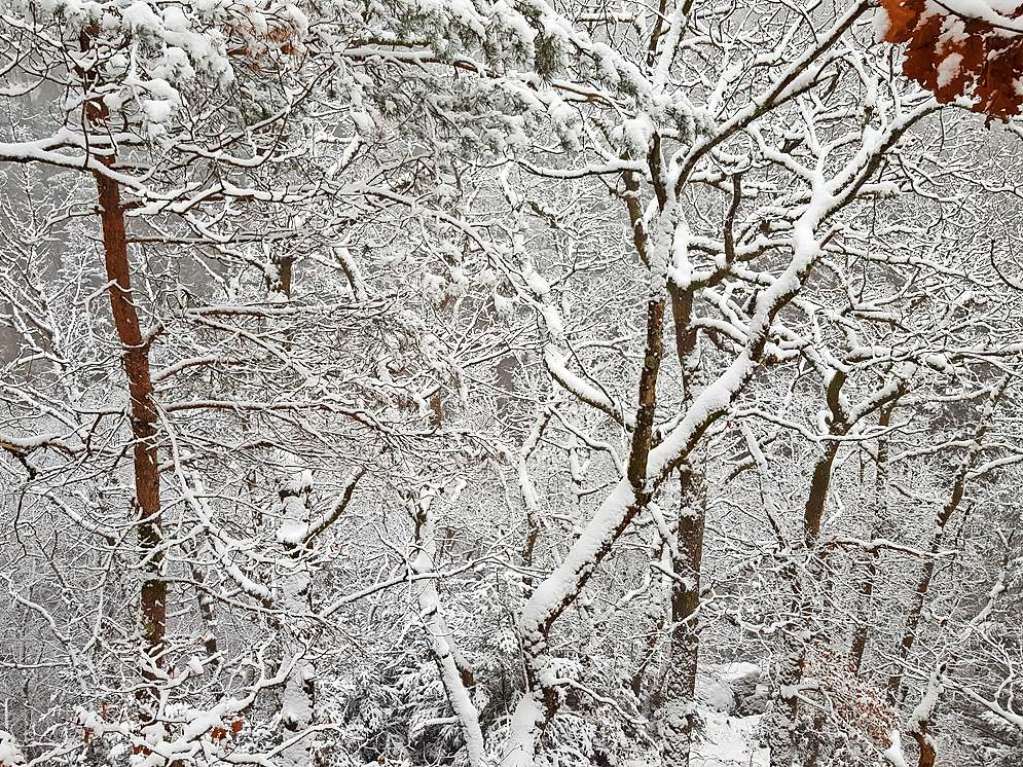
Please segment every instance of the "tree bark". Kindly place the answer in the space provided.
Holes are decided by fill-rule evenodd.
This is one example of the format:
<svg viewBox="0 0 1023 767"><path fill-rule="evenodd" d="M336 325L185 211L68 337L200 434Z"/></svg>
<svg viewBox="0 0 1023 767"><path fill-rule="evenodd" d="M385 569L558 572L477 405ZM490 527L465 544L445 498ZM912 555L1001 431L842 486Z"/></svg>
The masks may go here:
<svg viewBox="0 0 1023 767"><path fill-rule="evenodd" d="M919 625L936 567L936 557L939 553L948 523L961 504L970 473L982 448L982 442L991 424L997 404L1004 393L1010 379L1007 375L992 390L974 432L973 438L956 472L949 499L937 515L929 549L930 556L925 559L898 649L898 658L887 684L888 701L893 705L898 703L902 691L903 669L917 638Z"/></svg>
<svg viewBox="0 0 1023 767"><path fill-rule="evenodd" d="M809 557L815 556L814 551L819 536L828 493L833 465L837 452L837 443L833 442L825 450L823 457L816 463L810 485L807 503L804 509L804 543ZM805 644L797 639L791 649L789 664L783 672L782 681L783 686L795 688L799 684L805 659ZM800 583L801 575L794 568L788 573L795 594L796 608L802 636L808 631L808 623L812 606L807 603L804 585ZM782 694L793 718L798 714L798 702L793 688L791 695ZM808 562L808 567L812 567L812 562Z"/></svg>
<svg viewBox="0 0 1023 767"><path fill-rule="evenodd" d="M662 714L662 753L665 763L685 767L689 764L694 740L696 720L694 706L699 657L699 626L696 617L700 602L700 583L706 504L705 484L698 471L686 466L680 470L680 512L677 533L677 556L673 557L673 585L671 601L672 625L664 687L664 702Z"/></svg>
<svg viewBox="0 0 1023 767"><path fill-rule="evenodd" d="M157 435L158 417L149 360L150 340L144 337L133 296L125 217L118 182L99 170L93 170L101 221L105 271L114 327L122 350L122 360L128 383L130 425L133 439L133 468L138 536L141 552L143 579L140 595L142 648L147 660L142 669L142 677L148 682L156 682L162 662L162 652L166 631L167 582L162 578L162 525ZM76 66L86 97L83 106L83 122L104 132L110 117L103 99L87 96L96 86L97 70L86 70ZM80 45L83 55L89 52L96 29L93 24L81 31ZM107 153L97 152L100 162L107 168L112 168L116 159L112 146ZM148 683L139 694L140 700L156 701L157 695L153 685Z"/></svg>
<svg viewBox="0 0 1023 767"><path fill-rule="evenodd" d="M219 665L219 650L217 632L218 622L214 600L206 590L205 585L205 574L197 562L191 561L189 567L192 577L196 584L196 599L198 610L204 629L202 640L207 658L214 669Z"/></svg>
<svg viewBox="0 0 1023 767"><path fill-rule="evenodd" d="M292 562L292 569L282 584L282 604L288 615L289 625L287 629L279 623L274 628L281 636L286 629L296 636L303 651L288 676L284 687L281 718L288 737L299 734L314 724L316 700L316 668L304 646L312 643L310 628L298 616L310 609L311 585L311 574L303 556L305 550L304 541L282 535L284 548ZM289 466L290 476L279 491L285 525L300 529L306 528L310 521L310 499L312 492L312 478L310 472ZM281 754L284 764L296 767L307 767L315 763L317 756L312 740L307 737L288 747Z"/></svg>
<svg viewBox="0 0 1023 767"><path fill-rule="evenodd" d="M896 704L900 697L903 679L903 665L908 658L916 640L923 611L936 568L935 556L940 550L944 537L946 526L954 513L958 509L964 494L969 462L964 462L963 467L956 479L949 500L936 517L936 523L929 549L931 555L925 559L904 628L898 650L898 659L887 685L888 699L891 704Z"/></svg>
<svg viewBox="0 0 1023 767"><path fill-rule="evenodd" d="M803 544L806 557L806 576L794 564L785 570L794 594L793 602L797 625L788 639L788 647L779 676L779 701L783 704L784 724L780 726L771 751L771 765L789 767L797 752L796 733L799 716L799 689L805 669L807 645L811 639L811 622L816 611L804 578L818 580L825 575L823 564L818 556L817 549L827 504L834 463L838 453L839 443L834 437L845 435L849 430L840 401L841 389L847 377L840 371L833 374L826 388L826 400L830 412L829 439L814 466L803 514ZM817 733L812 733L807 766L815 764L820 745Z"/></svg>
<svg viewBox="0 0 1023 767"><path fill-rule="evenodd" d="M937 704L943 692L941 677L944 669L944 665L939 665L931 675L921 701L914 711L911 718L909 730L911 735L917 743L919 753L918 762L918 767L935 767L937 755L937 744L930 735L930 727Z"/></svg>
<svg viewBox="0 0 1023 767"><path fill-rule="evenodd" d="M691 460L679 469L680 501L675 550L672 554L671 632L662 695L662 756L665 763L686 767L690 762L696 727L695 702L696 681L699 665L699 625L697 615L700 602L701 573L706 506L706 488L702 474ZM691 362L691 357L696 347L697 333L691 324L694 294L692 289L682 290L673 284L669 284L675 340L675 349L683 387L683 400L688 407L694 398Z"/></svg>
<svg viewBox="0 0 1023 767"><path fill-rule="evenodd" d="M873 549L869 552L859 589L860 603L860 620L854 632L850 652L850 664L854 674L859 675L870 631L870 613L878 567L879 549ZM888 459L888 440L883 433L878 440L876 461L872 532L873 537L877 537L886 521L887 511ZM891 416L895 406L894 402L890 405L882 408L879 414L878 425L883 431L890 426Z"/></svg>
<svg viewBox="0 0 1023 767"><path fill-rule="evenodd" d="M289 738L299 734L315 724L317 696L317 668L308 651L315 630L297 617L311 608L312 573L305 556L311 540L308 536L311 520L312 475L295 455L285 449L277 449L278 458L285 468L286 476L278 490L286 534L278 536L292 564L291 571L285 578L281 589L283 606L290 617L287 627L276 618L271 625L283 641L286 632L294 636L301 653L287 677L283 690L281 719ZM270 302L289 303L292 298L293 256L273 252L265 266L267 297ZM296 767L318 764L320 756L311 738L305 737L282 751L283 763ZM291 334L285 336L285 349L291 349Z"/></svg>
<svg viewBox="0 0 1023 767"><path fill-rule="evenodd" d="M285 301L290 300L292 292L292 284L294 257L290 255L274 254L267 263L265 280L267 291L272 300L277 295Z"/></svg>
<svg viewBox="0 0 1023 767"><path fill-rule="evenodd" d="M486 763L484 740L477 710L470 694L475 682L474 672L459 652L454 637L444 618L438 589L435 580L426 577L417 584L420 613L445 693L464 734L467 759L470 767L483 767ZM415 523L416 544L419 551L411 563L412 570L419 575L428 575L435 572L437 551L434 514L432 507L437 491L428 492L421 490L413 511Z"/></svg>
<svg viewBox="0 0 1023 767"><path fill-rule="evenodd" d="M150 370L149 341L143 335L132 291L124 212L118 183L100 172L95 172L102 225L105 267L114 326L122 349L122 359L127 378L130 401L130 420L133 439L133 462L136 505L139 519L138 534L142 554L144 578L140 598L144 650L152 667L143 668L143 677L153 682L162 663L161 654L166 632L167 583L162 577L162 527L157 439L158 418Z"/></svg>
<svg viewBox="0 0 1023 767"><path fill-rule="evenodd" d="M636 416L636 425L633 435L627 470L628 479L638 498L649 499L649 492L646 486L646 476L647 462L653 442L653 427L657 404L657 386L663 355L663 345L662 328L666 301L662 298L654 298L649 300L647 307L647 322L646 345L643 368L640 375L638 405Z"/></svg>

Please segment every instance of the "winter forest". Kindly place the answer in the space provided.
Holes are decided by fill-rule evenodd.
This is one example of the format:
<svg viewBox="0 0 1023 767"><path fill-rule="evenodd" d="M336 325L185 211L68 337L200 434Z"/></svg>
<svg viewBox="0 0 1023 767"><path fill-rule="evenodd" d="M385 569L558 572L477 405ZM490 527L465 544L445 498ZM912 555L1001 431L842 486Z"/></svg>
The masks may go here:
<svg viewBox="0 0 1023 767"><path fill-rule="evenodd" d="M0 0L0 767L941 767L1020 767L1023 763L1023 121L1023 2L990 0Z"/></svg>

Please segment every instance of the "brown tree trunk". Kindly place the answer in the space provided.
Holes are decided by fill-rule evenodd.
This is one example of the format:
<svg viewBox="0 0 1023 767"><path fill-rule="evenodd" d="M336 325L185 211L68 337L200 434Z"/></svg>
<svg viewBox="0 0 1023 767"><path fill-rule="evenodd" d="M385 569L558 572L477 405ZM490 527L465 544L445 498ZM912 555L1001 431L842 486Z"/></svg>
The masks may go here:
<svg viewBox="0 0 1023 767"><path fill-rule="evenodd" d="M918 762L918 767L935 767L937 755L937 745L930 735L930 727L936 707L943 692L941 677L945 667L942 663L933 672L919 704L914 711L910 724L909 730L917 745L919 753Z"/></svg>
<svg viewBox="0 0 1023 767"><path fill-rule="evenodd" d="M662 755L665 763L685 767L689 764L695 733L695 695L699 658L699 627L696 617L700 602L700 581L703 547L706 497L703 479L697 471L687 466L680 470L680 511L677 532L677 557L673 557L673 584L671 600L672 629L670 639L668 664L665 675L663 712Z"/></svg>
<svg viewBox="0 0 1023 767"><path fill-rule="evenodd" d="M932 741L929 737L926 732L920 733L913 732L913 736L917 743L919 748L919 754L918 767L934 767L936 760L936 750Z"/></svg>
<svg viewBox="0 0 1023 767"><path fill-rule="evenodd" d="M163 557L160 547L162 541L160 487L157 441L157 411L154 400L149 357L149 342L143 335L132 292L124 213L118 183L99 172L95 172L101 216L105 264L113 321L122 349L122 358L127 378L130 401L130 420L133 439L133 461L136 504L139 518L138 533L142 553L144 576L140 600L144 649L154 667L162 665L161 653L166 631L167 582L161 577ZM155 679L154 668L142 670L147 681Z"/></svg>
<svg viewBox="0 0 1023 767"><path fill-rule="evenodd" d="M818 580L825 576L824 564L818 555L817 549L827 504L834 463L838 453L839 442L832 438L825 443L824 451L814 466L803 514L803 544L807 559L805 576L794 564L784 570L793 591L793 605L797 623L787 640L789 645L779 673L779 700L783 705L784 720L778 723L771 751L771 765L789 767L797 753L797 728L799 716L799 689L805 669L807 645L811 639L811 625L815 609L809 584L803 579ZM829 381L826 390L826 399L830 414L829 437L837 437L847 433L849 426L844 419L840 399L841 389L846 379L844 373L836 372ZM806 765L810 767L815 763L820 746L819 735L815 728L811 733Z"/></svg>
<svg viewBox="0 0 1023 767"><path fill-rule="evenodd" d="M899 701L903 678L903 668L915 643L923 610L936 568L935 560L943 541L947 524L960 505L964 496L967 481L976 459L982 448L982 441L992 421L998 402L1004 393L1010 379L1007 375L992 390L976 428L971 443L956 472L949 500L936 516L934 529L929 550L930 556L925 560L900 643L897 660L887 685L888 701L894 705Z"/></svg>
<svg viewBox="0 0 1023 767"><path fill-rule="evenodd" d="M657 383L663 356L662 326L664 317L665 300L658 298L649 300L647 306L647 322L646 345L643 368L640 375L636 421L627 469L627 475L636 495L644 504L649 498L646 474L648 457L653 444L653 427L657 404Z"/></svg>
<svg viewBox="0 0 1023 767"><path fill-rule="evenodd" d="M804 509L804 542L808 556L813 557L822 524L830 483L832 469L837 452L838 442L831 442L825 449L825 453L815 465L810 485L807 502ZM795 594L796 609L802 635L808 629L811 607L807 602L804 585L800 584L801 575L793 567L787 573ZM783 671L781 681L784 686L795 688L800 681L805 658L805 646L800 640L792 644L789 666ZM798 713L798 701L794 693L790 696L783 695L792 717ZM806 567L812 567L812 560Z"/></svg>
<svg viewBox="0 0 1023 767"><path fill-rule="evenodd" d="M820 534L830 486L832 471L838 448L838 442L831 441L825 449L824 455L815 466L804 511L804 543L808 551L815 549Z"/></svg>
<svg viewBox="0 0 1023 767"><path fill-rule="evenodd" d="M706 489L701 472L690 463L680 468L680 504L676 540L676 551L672 558L671 631L668 656L661 696L662 736L662 755L665 763L685 767L689 764L695 737L695 699L696 681L699 665L699 626L697 616L700 600L701 573L706 504ZM692 402L691 356L696 347L697 333L692 327L693 292L669 284L677 359L682 379L684 402Z"/></svg>
<svg viewBox="0 0 1023 767"><path fill-rule="evenodd" d="M294 256L281 254L274 254L267 265L265 281L267 290L271 298L276 295L288 300L291 298L294 260Z"/></svg>
<svg viewBox="0 0 1023 767"><path fill-rule="evenodd" d="M887 685L888 699L891 704L896 704L900 696L903 678L903 665L909 657L915 643L923 610L936 568L935 556L940 550L944 537L946 525L959 506L964 494L969 462L964 462L963 468L957 477L949 500L936 517L936 523L929 550L931 555L925 559L921 573L906 620L898 651L898 659Z"/></svg>
<svg viewBox="0 0 1023 767"><path fill-rule="evenodd" d="M158 418L149 361L149 340L144 337L133 297L124 211L121 201L119 183L100 171L94 170L101 221L104 258L113 322L122 351L122 359L128 383L130 424L133 438L133 467L138 528L144 579L140 596L143 648L150 661L142 670L143 679L154 682L162 662L161 654L166 631L166 608L167 584L162 577L162 526L157 436ZM83 120L86 125L104 131L109 119L108 107L99 97L85 99L83 106ZM89 52L96 29L93 24L81 31L80 45L83 55ZM96 85L97 71L78 68L87 95ZM96 154L108 169L115 164L112 147L107 154ZM140 697L156 696L151 684L148 690L140 693Z"/></svg>
<svg viewBox="0 0 1023 767"><path fill-rule="evenodd" d="M869 635L871 623L870 612L877 573L879 549L872 549L868 555L859 589L861 608L861 616L852 639L850 653L850 665L855 674L859 675ZM875 475L872 534L875 538L886 523L887 510L888 458L888 439L882 434L878 440ZM895 407L894 401L891 405L882 408L879 414L879 427L883 430L889 427L892 413Z"/></svg>

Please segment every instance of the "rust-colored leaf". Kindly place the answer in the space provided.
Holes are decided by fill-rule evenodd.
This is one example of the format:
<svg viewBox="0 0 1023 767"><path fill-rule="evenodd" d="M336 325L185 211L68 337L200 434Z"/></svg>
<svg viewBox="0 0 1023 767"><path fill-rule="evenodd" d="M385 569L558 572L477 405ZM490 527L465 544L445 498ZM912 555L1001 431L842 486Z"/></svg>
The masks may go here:
<svg viewBox="0 0 1023 767"><path fill-rule="evenodd" d="M982 19L934 12L934 6L925 9L925 0L880 0L889 22L885 37L889 42L907 43L903 70L905 75L933 93L940 102L947 103L966 96L973 101L972 110L996 119L1007 119L1023 110L1023 98L1017 89L1017 83L1023 79L1023 37L1009 35ZM1012 16L1023 17L1023 4Z"/></svg>
<svg viewBox="0 0 1023 767"><path fill-rule="evenodd" d="M912 36L924 9L924 0L880 0L880 4L887 15L888 23L884 39L889 42L896 43L907 42Z"/></svg>

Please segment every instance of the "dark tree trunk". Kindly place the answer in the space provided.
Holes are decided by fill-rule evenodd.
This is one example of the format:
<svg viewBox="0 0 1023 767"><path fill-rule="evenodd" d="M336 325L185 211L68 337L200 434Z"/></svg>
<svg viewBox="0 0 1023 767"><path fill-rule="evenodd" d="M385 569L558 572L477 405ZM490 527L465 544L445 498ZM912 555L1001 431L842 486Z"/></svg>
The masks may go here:
<svg viewBox="0 0 1023 767"><path fill-rule="evenodd" d="M697 612L700 602L701 571L706 507L706 487L701 473L692 460L679 469L680 501L675 552L672 557L671 630L667 663L661 692L662 722L662 755L666 763L686 767L689 763L694 742L696 721L694 713L696 682L699 665L699 626ZM676 355L682 380L684 402L692 402L691 357L696 347L697 333L692 326L693 292L669 285L675 340Z"/></svg>
<svg viewBox="0 0 1023 767"><path fill-rule="evenodd" d="M832 438L825 443L824 449L814 466L803 514L803 543L806 559L805 574L794 563L784 571L793 593L793 608L796 623L786 640L788 645L779 675L779 701L783 707L779 713L785 718L779 724L771 752L771 765L789 767L797 751L797 732L799 720L799 687L802 682L807 658L807 646L812 637L812 621L817 609L814 603L813 590L826 575L824 564L818 553L818 545L825 515L834 465L840 443ZM826 401L830 411L829 436L836 437L847 434L849 427L844 417L840 401L841 389L846 379L844 373L836 372L829 381L826 390ZM821 745L816 726L811 733L806 765L810 767L815 763Z"/></svg>
<svg viewBox="0 0 1023 767"><path fill-rule="evenodd" d="M677 533L677 557L673 557L673 577L671 604L672 629L670 639L668 665L665 673L662 748L665 763L685 767L689 764L695 734L695 696L699 657L699 627L696 616L700 603L700 584L706 504L705 486L698 471L686 466L680 470L680 509Z"/></svg>
<svg viewBox="0 0 1023 767"><path fill-rule="evenodd" d="M929 548L930 556L925 559L900 641L898 651L898 659L888 682L887 689L889 702L895 704L899 701L903 679L903 665L908 658L915 644L923 611L936 569L935 555L939 552L944 538L947 523L960 505L965 489L967 470L964 463L964 468L956 479L949 501L937 515L935 528Z"/></svg>
<svg viewBox="0 0 1023 767"><path fill-rule="evenodd" d="M275 254L268 265L266 276L266 285L268 293L272 296L276 294L287 299L291 299L294 256Z"/></svg>
<svg viewBox="0 0 1023 767"><path fill-rule="evenodd" d="M869 635L871 623L870 615L878 567L879 549L872 549L867 555L863 576L859 586L860 610L861 615L852 639L850 653L850 665L855 674L859 675ZM872 536L876 537L887 523L888 447L888 439L882 434L878 441L876 461L872 532ZM883 430L889 427L895 403L880 409L878 426Z"/></svg>
<svg viewBox="0 0 1023 767"><path fill-rule="evenodd" d="M917 638L919 625L936 568L936 558L943 543L947 525L962 503L968 479L992 419L998 402L1004 393L1010 378L1006 377L993 388L974 433L973 438L956 472L949 499L936 516L934 528L929 549L929 556L925 559L898 649L898 658L888 682L887 690L889 702L894 705L900 700L903 680L903 669Z"/></svg>

